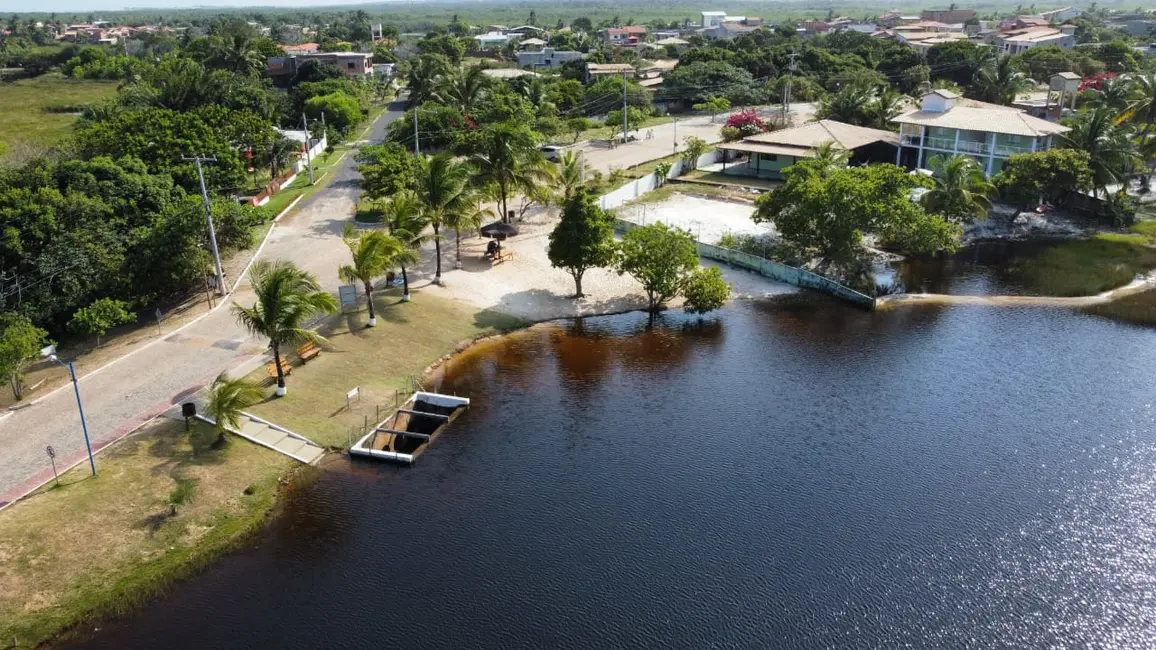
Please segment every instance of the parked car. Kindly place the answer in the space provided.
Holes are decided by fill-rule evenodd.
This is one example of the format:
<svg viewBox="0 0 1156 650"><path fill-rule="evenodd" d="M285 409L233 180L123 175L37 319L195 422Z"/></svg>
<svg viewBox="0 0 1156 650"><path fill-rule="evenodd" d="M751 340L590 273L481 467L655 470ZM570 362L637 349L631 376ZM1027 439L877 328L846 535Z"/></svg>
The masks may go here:
<svg viewBox="0 0 1156 650"><path fill-rule="evenodd" d="M539 149L543 154L546 160L554 162L559 161L566 147L559 145L546 145L539 148Z"/></svg>

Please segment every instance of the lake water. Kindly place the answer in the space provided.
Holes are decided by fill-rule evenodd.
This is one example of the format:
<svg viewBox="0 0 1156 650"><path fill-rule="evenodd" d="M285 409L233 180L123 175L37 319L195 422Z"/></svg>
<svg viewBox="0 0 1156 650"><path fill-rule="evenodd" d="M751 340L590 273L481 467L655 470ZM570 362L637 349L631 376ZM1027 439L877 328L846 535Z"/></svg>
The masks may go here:
<svg viewBox="0 0 1156 650"><path fill-rule="evenodd" d="M639 313L537 327L455 360L443 389L471 396L474 405L410 468L339 459L293 495L253 548L236 553L140 612L68 648L622 648L995 648L1145 648L1156 638L1156 382L1156 333L1060 310L981 307L910 307L867 313L807 295L770 302L738 302L704 321L671 312L652 330Z"/></svg>
<svg viewBox="0 0 1156 650"><path fill-rule="evenodd" d="M969 246L950 256L922 258L912 257L880 268L876 274L878 283L893 284L907 293L931 293L965 295L1039 295L1044 292L1034 283L1030 272L1034 258L1063 240L1034 240L1030 241L1001 241L985 242Z"/></svg>

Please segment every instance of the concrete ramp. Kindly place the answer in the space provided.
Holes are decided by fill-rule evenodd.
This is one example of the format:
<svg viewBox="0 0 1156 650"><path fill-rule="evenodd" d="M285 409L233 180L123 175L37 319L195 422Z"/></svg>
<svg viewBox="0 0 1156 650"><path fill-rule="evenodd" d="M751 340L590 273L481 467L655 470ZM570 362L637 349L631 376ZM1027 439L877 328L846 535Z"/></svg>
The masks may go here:
<svg viewBox="0 0 1156 650"><path fill-rule="evenodd" d="M248 413L243 413L237 428L226 427L228 431L257 444L261 445L307 464L312 464L324 455L325 449L311 440ZM214 420L201 414L195 417L216 426Z"/></svg>

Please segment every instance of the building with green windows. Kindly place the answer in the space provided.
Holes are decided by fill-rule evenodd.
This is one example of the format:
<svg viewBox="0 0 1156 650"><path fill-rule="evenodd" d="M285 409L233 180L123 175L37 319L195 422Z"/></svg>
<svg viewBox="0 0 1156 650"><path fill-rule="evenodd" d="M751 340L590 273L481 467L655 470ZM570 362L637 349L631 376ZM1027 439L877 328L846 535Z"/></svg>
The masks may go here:
<svg viewBox="0 0 1156 650"><path fill-rule="evenodd" d="M950 91L937 90L922 95L920 108L896 117L892 121L899 125L899 144L895 163L906 167L928 169L932 167L931 160L938 155L950 157L959 154L971 156L982 166L988 176L998 173L1011 155L1047 150L1057 145L1059 135L1068 131L1067 127L1029 115L1020 109L965 99Z"/></svg>

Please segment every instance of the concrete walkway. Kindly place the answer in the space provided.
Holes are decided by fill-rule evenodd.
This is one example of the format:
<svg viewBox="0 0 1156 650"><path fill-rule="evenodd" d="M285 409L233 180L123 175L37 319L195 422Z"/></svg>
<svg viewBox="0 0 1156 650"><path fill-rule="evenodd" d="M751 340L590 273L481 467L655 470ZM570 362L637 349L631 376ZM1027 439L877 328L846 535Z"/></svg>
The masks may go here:
<svg viewBox="0 0 1156 650"><path fill-rule="evenodd" d="M251 306L255 298L244 280L234 295L206 317L98 369L77 367L81 392L94 452L107 446L169 408L184 401L219 375L265 353L266 341L254 339L237 323L229 308L234 302ZM66 467L84 458L84 441L71 384L44 395L0 421L0 508L53 476L44 446L51 445L56 449L58 467ZM260 259L287 259L316 274L323 287L334 292L340 283L335 270L348 259L348 250L339 238L345 220L354 212L358 192L356 167L351 153L329 171L334 175L327 186L299 204L295 212L279 221L261 252ZM368 141L382 141L387 125L402 114L404 103L397 103L372 126Z"/></svg>
<svg viewBox="0 0 1156 650"><path fill-rule="evenodd" d="M274 424L247 413L243 413L237 428L225 427L229 431L245 439L283 454L306 464L312 464L324 455L325 449L313 441ZM215 426L215 421L207 417L198 415L199 419Z"/></svg>

